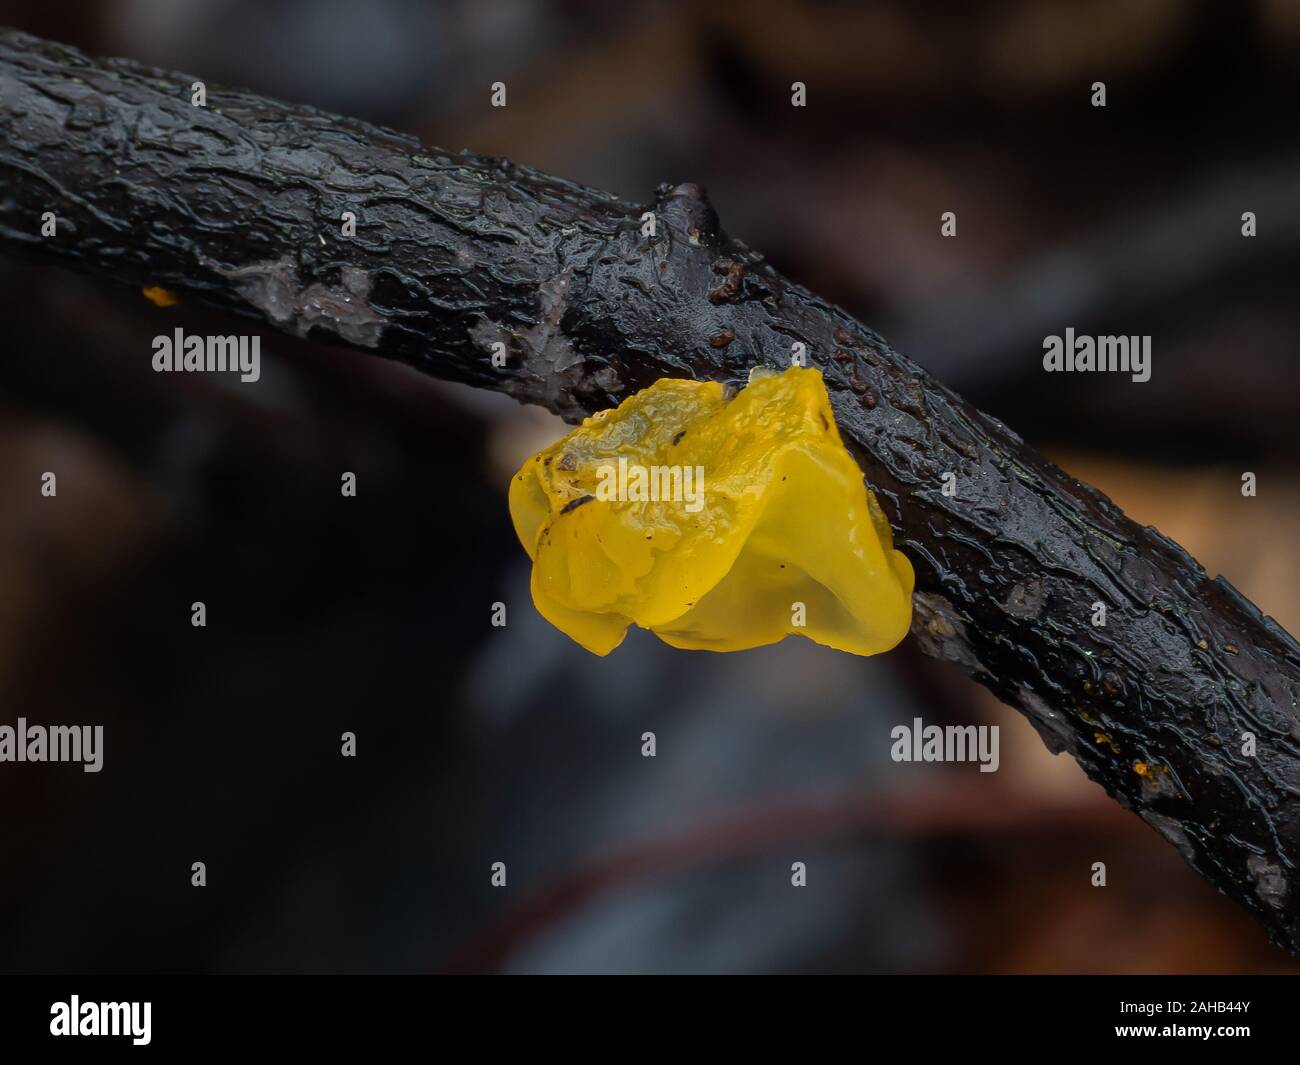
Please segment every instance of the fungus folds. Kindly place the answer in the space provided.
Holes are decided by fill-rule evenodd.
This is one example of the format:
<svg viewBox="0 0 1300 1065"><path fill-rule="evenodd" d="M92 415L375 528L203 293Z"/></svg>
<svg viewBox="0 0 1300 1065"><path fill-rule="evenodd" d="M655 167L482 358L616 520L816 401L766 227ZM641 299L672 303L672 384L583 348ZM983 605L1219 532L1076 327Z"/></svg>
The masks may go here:
<svg viewBox="0 0 1300 1065"><path fill-rule="evenodd" d="M611 409L594 414L557 443L529 459L510 483L509 504L516 533L533 561L531 592L540 614L588 650L602 656L621 644L630 623L649 629L673 647L729 651L767 645L792 634L863 656L889 650L902 640L910 625L913 572L908 560L893 547L890 527L838 433L820 370L795 366L782 373L755 370L747 387L730 398L718 382L662 379Z"/></svg>

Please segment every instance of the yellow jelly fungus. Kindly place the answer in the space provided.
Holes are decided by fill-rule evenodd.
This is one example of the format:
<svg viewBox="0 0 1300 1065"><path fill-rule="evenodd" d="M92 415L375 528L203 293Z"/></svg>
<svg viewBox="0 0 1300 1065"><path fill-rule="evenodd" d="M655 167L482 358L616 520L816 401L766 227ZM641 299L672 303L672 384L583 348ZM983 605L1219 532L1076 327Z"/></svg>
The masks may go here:
<svg viewBox="0 0 1300 1065"><path fill-rule="evenodd" d="M169 290L158 286L150 286L141 290L143 295L158 307L169 307L180 303L179 298Z"/></svg>
<svg viewBox="0 0 1300 1065"><path fill-rule="evenodd" d="M675 648L734 651L773 643L792 633L854 654L871 655L897 646L909 629L914 575L909 561L893 548L890 527L838 433L820 370L794 367L782 373L755 370L747 387L730 399L718 382L662 379L612 409L595 414L557 443L528 460L510 483L509 505L516 532L533 561L531 590L538 612L588 650L603 656L619 645L632 622L649 629Z"/></svg>

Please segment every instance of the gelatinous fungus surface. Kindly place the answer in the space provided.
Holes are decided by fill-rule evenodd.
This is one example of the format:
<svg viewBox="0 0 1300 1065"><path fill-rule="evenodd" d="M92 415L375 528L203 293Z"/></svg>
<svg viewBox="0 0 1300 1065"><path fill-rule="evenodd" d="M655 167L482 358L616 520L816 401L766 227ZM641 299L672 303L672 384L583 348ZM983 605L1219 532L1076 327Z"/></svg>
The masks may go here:
<svg viewBox="0 0 1300 1065"><path fill-rule="evenodd" d="M731 651L766 645L793 633L854 654L871 655L895 647L909 630L914 575L909 561L893 548L891 531L858 467L841 442L820 370L795 366L782 373L756 371L747 387L730 398L718 382L662 379L612 409L596 413L554 445L529 459L510 483L509 504L516 532L533 561L532 595L539 613L587 649L602 656L621 644L629 624L641 625L677 648Z"/></svg>

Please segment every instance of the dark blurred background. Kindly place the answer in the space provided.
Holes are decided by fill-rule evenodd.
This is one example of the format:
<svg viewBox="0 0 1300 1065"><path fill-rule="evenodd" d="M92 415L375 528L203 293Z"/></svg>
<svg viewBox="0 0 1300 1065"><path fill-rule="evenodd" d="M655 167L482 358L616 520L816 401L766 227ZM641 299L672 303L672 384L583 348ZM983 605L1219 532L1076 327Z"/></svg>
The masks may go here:
<svg viewBox="0 0 1300 1065"><path fill-rule="evenodd" d="M1119 809L1065 757L1052 758L1018 714L910 645L878 659L856 659L798 640L733 656L673 651L640 631L604 661L540 621L528 600L528 563L510 528L503 486L527 453L565 431L552 416L371 358L263 333L263 380L255 386L150 371L151 337L164 331L228 333L231 323L190 303L161 310L134 291L4 259L0 372L0 720L105 725L105 767L0 765L0 969L8 971L1089 971L1294 971L1298 967L1137 818ZM894 344L1229 579L1293 633L1300 628L1296 571L1300 208L1300 5L1282 0L1113 0L671 3L372 0L118 0L96 4L0 1L0 24L381 122L445 147L502 155L643 203L660 181L705 183L727 227L792 276L876 326ZM1153 335L1152 381L1043 374L1041 338L1070 324L1080 332ZM892 763L889 729L912 719L1002 726L1001 770ZM57 500L38 495L43 470L59 471ZM358 498L340 498L340 471L359 474ZM508 108L489 107L489 85L507 82ZM957 239L939 237L941 212L958 214ZM791 862L808 863L808 888L790 887ZM208 627L190 627L191 601L207 602ZM808 107L789 106L793 80L808 83ZM342 731L356 731L358 757L340 758ZM640 757L642 732L657 733L658 757ZM208 887L190 887L190 865L207 863ZM1089 106L1095 80L1107 82L1108 107ZM489 626L495 600L508 603L508 626ZM1240 236L1245 210L1258 213L1259 236ZM1245 470L1258 474L1258 498L1240 496ZM1108 886L1091 887L1092 862L1107 862ZM508 887L488 883L496 860L508 863Z"/></svg>

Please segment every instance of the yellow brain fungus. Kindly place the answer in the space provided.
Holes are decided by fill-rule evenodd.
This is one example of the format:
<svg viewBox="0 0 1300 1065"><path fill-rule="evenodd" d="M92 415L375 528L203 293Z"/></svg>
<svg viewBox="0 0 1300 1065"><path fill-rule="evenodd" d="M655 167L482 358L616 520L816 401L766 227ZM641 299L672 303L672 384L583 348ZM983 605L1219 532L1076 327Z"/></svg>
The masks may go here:
<svg viewBox="0 0 1300 1065"><path fill-rule="evenodd" d="M141 289L143 295L158 307L169 307L180 303L179 298L172 292L160 286L152 286Z"/></svg>
<svg viewBox="0 0 1300 1065"><path fill-rule="evenodd" d="M820 370L794 367L782 373L755 370L747 387L729 399L718 382L664 379L626 399L617 409L598 412L554 445L528 460L511 482L509 501L514 528L533 561L531 592L540 614L588 650L604 656L621 643L630 623L648 628L673 647L729 651L767 645L793 633L862 656L889 650L902 640L909 627L914 576L908 560L893 548L890 528L838 433Z"/></svg>

